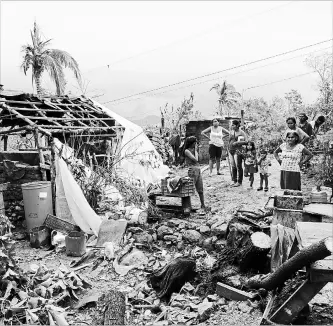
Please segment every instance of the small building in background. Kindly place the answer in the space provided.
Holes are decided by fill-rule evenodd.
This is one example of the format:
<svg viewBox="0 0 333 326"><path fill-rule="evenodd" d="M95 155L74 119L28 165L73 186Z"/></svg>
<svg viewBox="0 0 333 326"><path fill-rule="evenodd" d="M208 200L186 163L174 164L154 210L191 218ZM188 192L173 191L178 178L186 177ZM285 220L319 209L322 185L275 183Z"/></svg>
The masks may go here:
<svg viewBox="0 0 333 326"><path fill-rule="evenodd" d="M236 119L240 121L242 119L239 117L231 117L213 116L211 117L206 117L199 120L190 120L186 126L186 137L193 136L197 137L198 143L198 149L199 163L208 163L209 159L209 154L208 150L209 146L209 139L200 134L201 132L212 125L212 120L216 118L219 120L221 126L230 131L231 121ZM223 139L226 145L229 138L227 134L223 133ZM223 149L222 154L222 159L225 159L227 155L226 149ZM245 123L251 122L245 120Z"/></svg>

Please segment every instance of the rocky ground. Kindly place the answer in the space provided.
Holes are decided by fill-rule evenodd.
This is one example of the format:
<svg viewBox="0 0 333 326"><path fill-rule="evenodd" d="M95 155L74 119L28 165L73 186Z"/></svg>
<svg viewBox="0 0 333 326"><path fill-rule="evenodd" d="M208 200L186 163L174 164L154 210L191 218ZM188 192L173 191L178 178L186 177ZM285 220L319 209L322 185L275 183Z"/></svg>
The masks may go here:
<svg viewBox="0 0 333 326"><path fill-rule="evenodd" d="M91 265L79 269L74 272L82 276L93 286L78 295L80 301L90 295L106 293L113 288L127 293L128 302L127 311L127 323L139 325L166 325L170 324L187 325L195 324L206 325L216 325L220 324L233 325L259 325L262 314L259 308L259 301L246 302L229 301L212 294L206 297L197 292L195 288L196 284L187 284L180 294L174 295L170 306L162 304L158 310L144 308L143 305L159 305L160 301L147 282L148 270L155 270L165 265L172 259L189 253L196 258L201 265L207 268L213 263L217 253L224 245L223 235L225 234L226 226L232 215L238 209L243 209L256 211L264 206L269 198L279 187L279 172L275 160L271 169L272 174L269 179L269 192L256 191L259 184L259 176L255 175L254 189L248 190L249 181L245 178L242 187L233 188L229 186L231 182L227 162L223 161L223 175L208 176L208 171L203 172L205 197L207 205L211 207L211 212L204 215L193 213L189 219L180 220L168 215L161 221L142 228L134 227L127 231L126 240L128 245L134 242L143 243L137 249L137 254L128 257L129 265L134 265L138 267L127 272L105 259L94 271ZM69 268L71 261L79 259L66 256L64 251L57 252L31 248L28 241L24 240L16 242L16 254L20 267L27 272L32 268L33 264L43 264L50 270ZM313 310L308 319L301 323L305 324L318 324L325 325L333 323L333 299L332 286L328 285L310 302ZM75 308L77 302L73 301L66 317L69 324L81 325L94 324L100 320L101 312L94 306L85 306L80 309ZM303 190L308 191L312 189L312 182L303 178L304 182ZM191 202L194 207L200 206L196 195Z"/></svg>

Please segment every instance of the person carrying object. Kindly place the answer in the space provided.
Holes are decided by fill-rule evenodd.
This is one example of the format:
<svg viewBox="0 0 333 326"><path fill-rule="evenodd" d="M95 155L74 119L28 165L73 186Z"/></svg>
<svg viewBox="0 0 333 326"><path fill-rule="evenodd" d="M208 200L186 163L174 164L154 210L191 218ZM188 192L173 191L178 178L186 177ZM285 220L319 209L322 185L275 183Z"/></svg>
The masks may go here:
<svg viewBox="0 0 333 326"><path fill-rule="evenodd" d="M185 162L185 166L188 167L188 176L192 178L194 182L196 190L198 193L200 200L202 209L207 210L204 202L203 181L200 166L198 162L197 141L196 136L190 136L185 139L184 150Z"/></svg>
<svg viewBox="0 0 333 326"><path fill-rule="evenodd" d="M229 145L228 143L229 160L231 165L232 173L232 182L233 180L232 187L237 187L242 185L243 175L242 156L239 152L241 148L242 143L238 140L240 136L244 138L244 141L247 141L247 137L244 131L240 130L240 120L233 120L231 126L231 131L229 134Z"/></svg>

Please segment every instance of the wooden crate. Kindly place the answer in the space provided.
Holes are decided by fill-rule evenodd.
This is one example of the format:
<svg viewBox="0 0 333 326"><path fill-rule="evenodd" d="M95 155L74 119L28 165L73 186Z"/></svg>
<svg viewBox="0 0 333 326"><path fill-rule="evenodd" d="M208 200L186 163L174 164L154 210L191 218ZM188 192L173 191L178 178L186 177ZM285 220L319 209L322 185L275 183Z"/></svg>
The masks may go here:
<svg viewBox="0 0 333 326"><path fill-rule="evenodd" d="M169 192L169 190L167 186L167 181L166 179L162 179L161 182L161 187L162 195L165 196L184 197L186 197L193 196L195 192L193 179L190 179L189 181L182 185L180 187L177 191L173 192Z"/></svg>

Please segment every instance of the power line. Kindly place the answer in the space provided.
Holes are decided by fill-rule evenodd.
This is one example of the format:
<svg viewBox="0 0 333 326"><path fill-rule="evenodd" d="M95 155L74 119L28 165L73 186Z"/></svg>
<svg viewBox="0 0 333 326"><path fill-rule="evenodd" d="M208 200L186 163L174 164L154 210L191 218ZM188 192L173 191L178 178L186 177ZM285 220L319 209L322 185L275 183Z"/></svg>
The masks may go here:
<svg viewBox="0 0 333 326"><path fill-rule="evenodd" d="M264 58L260 59L247 63L232 67L226 69L211 73L200 76L186 80L163 86L157 88L142 92L116 99L104 102L103 104L111 103L119 101L124 99L131 98L136 96L145 94L178 85L191 81L207 77L228 71L247 66L253 64L268 60L274 58L281 56L298 51L324 43L330 42L333 39L328 39L330 40L327 40L316 43L306 46L292 50L281 53Z"/></svg>
<svg viewBox="0 0 333 326"><path fill-rule="evenodd" d="M114 65L143 55L146 54L154 52L160 49L162 49L182 42L190 40L199 36L201 36L217 30L218 28L230 26L234 25L235 23L244 22L244 20L273 11L282 7L289 5L294 2L298 2L295 0L288 2L273 8L249 15L242 16L241 18L233 20L232 22L226 24L218 25L214 26L214 27L181 39L180 40L176 40L168 44L157 47L128 57L114 61L114 62L90 69L83 73L87 73L98 69L103 68L109 67Z"/></svg>
<svg viewBox="0 0 333 326"><path fill-rule="evenodd" d="M268 83L258 85L254 86L244 89L245 90L243 91L248 90L252 89L266 86L270 85L284 81L286 81L292 79L301 77L311 74L315 73L317 71L313 71L306 73L297 75L283 79L276 81L275 81Z"/></svg>
<svg viewBox="0 0 333 326"><path fill-rule="evenodd" d="M271 85L277 83L289 80L296 78L302 77L311 74L316 73L316 71L312 71L307 73L301 74L300 74L286 78L279 80L267 83L254 86L244 89L244 91L246 90L255 89L253 88L258 88ZM155 111L156 109L149 111L144 114L146 114ZM129 119L136 117L137 116L131 116L126 118Z"/></svg>
<svg viewBox="0 0 333 326"><path fill-rule="evenodd" d="M276 64L289 60L304 56L313 53L321 51L328 49L330 49L330 47L325 48L314 51L308 52L304 54L281 60L277 62L270 63L265 65L249 69L234 73L222 76L224 77L224 78L251 71L266 67L272 65ZM154 96L159 95L170 92L174 92L175 91L193 86L194 86L217 80L218 80L223 77L221 76L222 77L215 78L192 84L183 86L175 89L165 90L167 91L152 94L149 96ZM141 99L146 98L145 96L121 102L116 103L113 105L119 105ZM148 111L148 113L154 111L152 110L153 111Z"/></svg>

